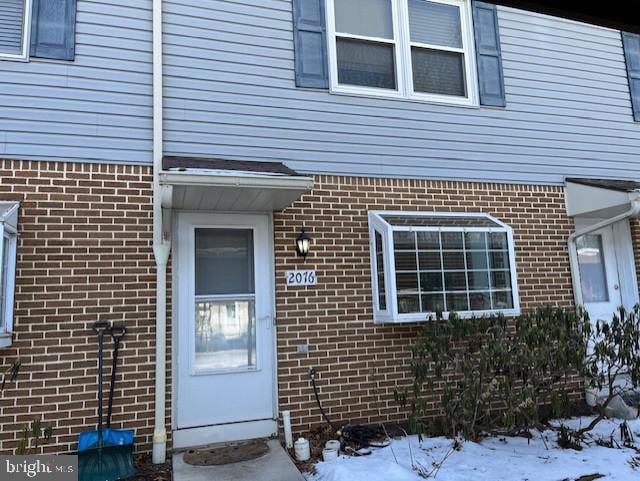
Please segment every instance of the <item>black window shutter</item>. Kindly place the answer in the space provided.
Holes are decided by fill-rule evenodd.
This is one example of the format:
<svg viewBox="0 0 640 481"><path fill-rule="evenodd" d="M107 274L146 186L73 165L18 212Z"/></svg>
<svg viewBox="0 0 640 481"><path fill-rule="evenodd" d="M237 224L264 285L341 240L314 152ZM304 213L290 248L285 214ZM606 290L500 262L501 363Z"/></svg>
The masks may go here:
<svg viewBox="0 0 640 481"><path fill-rule="evenodd" d="M293 22L295 57L295 75L296 85L300 87L319 88L329 88L327 57L325 11L324 0L293 0Z"/></svg>
<svg viewBox="0 0 640 481"><path fill-rule="evenodd" d="M506 107L506 100L500 42L499 29L496 5L478 1L473 1L473 9L474 32L478 72L480 101L482 105Z"/></svg>
<svg viewBox="0 0 640 481"><path fill-rule="evenodd" d="M631 97L634 120L640 123L640 34L622 32L622 38L627 69L628 79Z"/></svg>
<svg viewBox="0 0 640 481"><path fill-rule="evenodd" d="M30 56L36 57L63 60L73 60L75 55L75 38L76 0L33 0L32 13Z"/></svg>

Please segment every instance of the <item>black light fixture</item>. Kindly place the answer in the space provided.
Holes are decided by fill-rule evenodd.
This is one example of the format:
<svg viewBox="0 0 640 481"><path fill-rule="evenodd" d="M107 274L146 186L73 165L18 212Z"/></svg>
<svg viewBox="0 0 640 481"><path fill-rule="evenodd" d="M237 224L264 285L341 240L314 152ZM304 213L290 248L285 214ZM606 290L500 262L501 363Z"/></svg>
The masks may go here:
<svg viewBox="0 0 640 481"><path fill-rule="evenodd" d="M301 232L298 236L296 240L296 251L298 255L306 259L310 249L310 243L311 239L305 232L304 228L302 228Z"/></svg>

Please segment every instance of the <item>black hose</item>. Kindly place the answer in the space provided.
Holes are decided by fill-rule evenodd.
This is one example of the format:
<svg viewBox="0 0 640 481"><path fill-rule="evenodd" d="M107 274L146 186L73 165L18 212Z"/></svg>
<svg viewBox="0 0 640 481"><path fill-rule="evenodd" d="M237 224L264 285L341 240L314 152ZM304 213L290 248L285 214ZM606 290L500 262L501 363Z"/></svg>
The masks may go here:
<svg viewBox="0 0 640 481"><path fill-rule="evenodd" d="M386 435L384 431L381 427L375 427L363 425L348 425L338 428L330 419L324 410L321 404L315 379L315 370L311 368L309 373L316 401L319 409L323 417L327 423L340 438L354 442L361 447L383 447L388 445L388 442L377 444L372 444L370 440Z"/></svg>

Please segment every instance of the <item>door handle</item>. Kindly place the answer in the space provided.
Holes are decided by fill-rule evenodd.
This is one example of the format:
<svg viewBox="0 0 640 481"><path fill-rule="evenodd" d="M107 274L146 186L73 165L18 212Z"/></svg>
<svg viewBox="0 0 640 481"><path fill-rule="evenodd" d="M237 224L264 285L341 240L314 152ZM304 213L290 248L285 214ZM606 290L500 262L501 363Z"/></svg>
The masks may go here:
<svg viewBox="0 0 640 481"><path fill-rule="evenodd" d="M618 284L614 284L614 290L619 290L619 286Z"/></svg>

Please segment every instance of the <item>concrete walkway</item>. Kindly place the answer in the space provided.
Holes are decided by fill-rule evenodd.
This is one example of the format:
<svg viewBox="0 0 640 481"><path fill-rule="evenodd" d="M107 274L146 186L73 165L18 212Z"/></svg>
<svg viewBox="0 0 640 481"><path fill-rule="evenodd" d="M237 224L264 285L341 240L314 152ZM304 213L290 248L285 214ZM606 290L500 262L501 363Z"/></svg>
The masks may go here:
<svg viewBox="0 0 640 481"><path fill-rule="evenodd" d="M277 440L268 440L269 452L263 456L253 460L218 466L205 466L207 467L189 465L183 461L183 452L173 455L173 481L304 481L303 477L296 467L291 459Z"/></svg>

